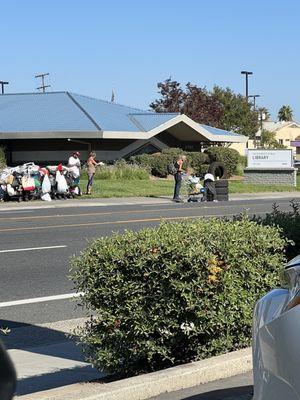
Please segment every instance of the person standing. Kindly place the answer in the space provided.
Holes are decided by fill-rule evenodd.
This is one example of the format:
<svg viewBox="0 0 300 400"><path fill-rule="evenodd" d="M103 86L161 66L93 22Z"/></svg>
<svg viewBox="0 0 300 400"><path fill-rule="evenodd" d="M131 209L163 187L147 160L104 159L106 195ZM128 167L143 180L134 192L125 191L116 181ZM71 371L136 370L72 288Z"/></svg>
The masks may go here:
<svg viewBox="0 0 300 400"><path fill-rule="evenodd" d="M209 173L206 173L204 176L204 180L205 196L205 200L208 201L217 201L216 198L216 197L215 178L213 174Z"/></svg>
<svg viewBox="0 0 300 400"><path fill-rule="evenodd" d="M80 153L78 152L74 152L69 158L67 167L71 169L75 178L79 178L80 177L80 173L81 163L79 157L80 157Z"/></svg>
<svg viewBox="0 0 300 400"><path fill-rule="evenodd" d="M186 156L184 155L180 155L177 160L174 166L175 166L176 172L174 175L175 183L173 199L173 201L178 202L183 202L183 201L180 197L180 191L182 182L183 166L184 163L186 159Z"/></svg>
<svg viewBox="0 0 300 400"><path fill-rule="evenodd" d="M94 178L96 171L96 166L100 164L96 162L95 157L96 159L96 154L95 152L91 152L89 155L89 156L86 163L87 165L87 169L88 179L86 195L91 195L91 192L93 184Z"/></svg>

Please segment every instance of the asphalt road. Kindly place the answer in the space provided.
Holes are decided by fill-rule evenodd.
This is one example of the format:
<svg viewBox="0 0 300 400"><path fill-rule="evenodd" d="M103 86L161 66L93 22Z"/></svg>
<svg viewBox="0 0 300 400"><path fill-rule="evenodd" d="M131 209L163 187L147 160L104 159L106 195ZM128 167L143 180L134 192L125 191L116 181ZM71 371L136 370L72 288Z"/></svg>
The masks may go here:
<svg viewBox="0 0 300 400"><path fill-rule="evenodd" d="M0 211L0 255L1 259L0 270L0 326L6 326L10 327L22 324L38 324L81 317L84 311L76 307L75 302L67 298L59 298L53 301L53 296L71 296L73 292L73 284L68 278L70 257L77 254L86 247L89 240L100 236L109 235L114 231L121 232L125 229L140 229L145 226L157 225L161 219L176 220L183 218L215 217L222 216L230 217L245 210L250 214L263 215L272 209L273 200L250 200L219 203L197 203L148 205L144 204L138 205L95 207L74 207L59 209L48 209L9 211ZM282 209L288 209L289 199L285 198L277 202ZM51 297L47 301L39 302L39 297Z"/></svg>

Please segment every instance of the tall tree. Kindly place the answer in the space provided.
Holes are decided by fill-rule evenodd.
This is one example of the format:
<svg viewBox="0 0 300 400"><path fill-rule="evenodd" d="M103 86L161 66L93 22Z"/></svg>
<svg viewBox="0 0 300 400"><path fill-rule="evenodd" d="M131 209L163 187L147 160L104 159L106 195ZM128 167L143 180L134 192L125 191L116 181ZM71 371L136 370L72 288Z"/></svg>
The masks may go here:
<svg viewBox="0 0 300 400"><path fill-rule="evenodd" d="M247 102L243 95L234 93L229 87L225 89L215 86L213 89L212 93L219 101L223 107L223 116L221 117L220 124L223 129L227 130L231 130L237 133L243 134L248 136L253 139L259 127L258 118L258 112L252 109L251 104Z"/></svg>
<svg viewBox="0 0 300 400"><path fill-rule="evenodd" d="M253 137L258 129L258 112L251 109L251 105L246 102L244 96L234 93L230 88L224 89L216 86L212 91L197 86L190 83L188 83L183 90L179 82L169 79L158 84L160 98L151 103L150 106L155 112L179 112L185 114L197 122L226 130L230 130Z"/></svg>
<svg viewBox="0 0 300 400"><path fill-rule="evenodd" d="M279 121L292 121L293 119L293 111L291 107L287 105L283 105L280 109L278 113L278 117Z"/></svg>
<svg viewBox="0 0 300 400"><path fill-rule="evenodd" d="M263 122L264 121L268 121L270 117L270 113L268 109L265 107L260 107L258 110L260 115L262 115Z"/></svg>
<svg viewBox="0 0 300 400"><path fill-rule="evenodd" d="M159 90L160 98L151 103L150 106L155 112L177 112L184 113L195 121L199 123L211 125L219 128L220 120L223 114L223 108L216 97L207 91L206 88L201 88L188 82L184 91L179 82L168 79L165 81L157 84Z"/></svg>

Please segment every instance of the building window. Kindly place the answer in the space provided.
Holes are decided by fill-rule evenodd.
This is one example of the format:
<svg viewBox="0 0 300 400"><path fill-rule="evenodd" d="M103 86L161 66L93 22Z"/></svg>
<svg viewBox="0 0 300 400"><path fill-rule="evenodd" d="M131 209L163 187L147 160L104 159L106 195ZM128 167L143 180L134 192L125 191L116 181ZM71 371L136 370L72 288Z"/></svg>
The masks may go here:
<svg viewBox="0 0 300 400"><path fill-rule="evenodd" d="M278 140L280 145L283 145L283 139L280 139Z"/></svg>

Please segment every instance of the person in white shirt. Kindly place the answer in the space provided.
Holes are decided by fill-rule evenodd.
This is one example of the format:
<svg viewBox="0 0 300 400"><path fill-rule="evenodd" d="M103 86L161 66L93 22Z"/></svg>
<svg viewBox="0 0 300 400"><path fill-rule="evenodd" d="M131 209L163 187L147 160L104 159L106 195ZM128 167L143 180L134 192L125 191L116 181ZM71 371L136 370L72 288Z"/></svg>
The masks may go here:
<svg viewBox="0 0 300 400"><path fill-rule="evenodd" d="M210 173L206 173L204 176L204 180L205 196L205 200L208 201L216 201L216 196L215 179L214 175Z"/></svg>
<svg viewBox="0 0 300 400"><path fill-rule="evenodd" d="M80 173L81 163L79 157L80 157L80 153L78 152L74 152L69 158L67 167L71 169L75 178L79 178L80 177Z"/></svg>

